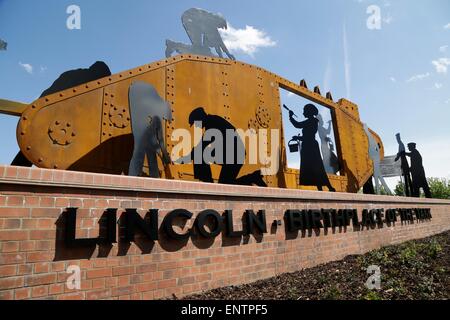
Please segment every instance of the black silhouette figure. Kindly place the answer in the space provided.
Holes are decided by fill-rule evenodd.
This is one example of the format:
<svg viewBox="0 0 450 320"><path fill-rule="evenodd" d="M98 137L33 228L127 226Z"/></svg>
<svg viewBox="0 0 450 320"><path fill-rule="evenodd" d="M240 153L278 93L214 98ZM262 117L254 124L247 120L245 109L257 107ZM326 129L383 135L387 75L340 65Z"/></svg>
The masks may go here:
<svg viewBox="0 0 450 320"><path fill-rule="evenodd" d="M107 64L101 61L96 61L90 68L86 69L79 69L67 71L61 74L53 83L49 88L42 92L41 97L42 97L61 91L92 81L105 77L110 76L111 72ZM20 150L11 164L14 166L32 167L33 164L25 157Z"/></svg>
<svg viewBox="0 0 450 320"><path fill-rule="evenodd" d="M306 120L302 122L298 122L293 117L295 112L289 111L289 117L291 122L295 128L302 129L302 137L292 137L296 140L302 141L300 172L300 185L309 186L316 186L320 192L323 186L328 187L329 191L334 192L336 190L332 187L325 170L323 160L320 153L320 148L318 143L315 138L318 131L319 121L317 117L319 113L317 108L312 104L307 104L304 108L303 116L305 116Z"/></svg>
<svg viewBox="0 0 450 320"><path fill-rule="evenodd" d="M404 180L404 186L405 196L407 197L411 197L412 195L412 183L411 178L410 169L405 153L406 151L405 146L401 139L400 133L399 132L396 136L397 141L399 145L399 150L396 158L395 161L401 160L401 164L402 172Z"/></svg>
<svg viewBox="0 0 450 320"><path fill-rule="evenodd" d="M422 157L418 150L416 148L416 143L409 143L408 145L409 153L405 152L405 155L411 158L411 165L412 187L412 191L413 197L420 197L420 188L423 188L426 198L432 198L431 192L426 178L425 171L423 166Z"/></svg>
<svg viewBox="0 0 450 320"><path fill-rule="evenodd" d="M79 69L67 71L61 74L58 78L52 85L41 94L41 98L42 97L64 90L70 88L111 75L111 72L109 68L105 63L101 61L97 61L91 66L87 69Z"/></svg>
<svg viewBox="0 0 450 320"><path fill-rule="evenodd" d="M232 143L229 141L223 144L221 152L223 159L222 163L215 163L222 166L219 180L219 184L255 185L263 187L268 187L264 181L260 170L248 175L238 178L239 173L245 161L245 145L239 136L235 136L233 143L233 148L234 152L232 161L227 161L227 152L229 150L226 145ZM232 130L236 133L236 128L229 122L220 116L207 114L203 108L197 108L190 113L189 122L191 126L200 122L203 129L207 130L214 129L220 131L225 142L227 135L227 130ZM194 147L191 153L177 162L185 162L196 160L194 156L196 152L201 153L202 157L200 163L194 163L194 177L200 181L214 183L212 176L210 164L205 162L203 156L205 149L209 147L215 141L206 141L203 138L200 143ZM202 150L197 150L199 148Z"/></svg>

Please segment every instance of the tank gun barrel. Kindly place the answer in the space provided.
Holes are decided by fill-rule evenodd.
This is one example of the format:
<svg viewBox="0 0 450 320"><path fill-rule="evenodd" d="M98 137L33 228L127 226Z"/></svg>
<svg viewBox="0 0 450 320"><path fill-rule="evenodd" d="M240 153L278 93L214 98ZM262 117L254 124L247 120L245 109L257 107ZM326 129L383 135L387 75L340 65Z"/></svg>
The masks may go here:
<svg viewBox="0 0 450 320"><path fill-rule="evenodd" d="M3 114L20 117L24 111L25 111L28 106L28 104L8 100L0 99L0 114Z"/></svg>

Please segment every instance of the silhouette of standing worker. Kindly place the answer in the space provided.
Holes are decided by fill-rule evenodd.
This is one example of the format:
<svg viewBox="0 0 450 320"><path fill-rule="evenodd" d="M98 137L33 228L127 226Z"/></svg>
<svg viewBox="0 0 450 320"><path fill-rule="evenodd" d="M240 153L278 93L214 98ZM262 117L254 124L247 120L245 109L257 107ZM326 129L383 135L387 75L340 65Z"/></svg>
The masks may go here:
<svg viewBox="0 0 450 320"><path fill-rule="evenodd" d="M132 83L129 89L129 99L134 146L133 155L129 167L129 176L138 176L142 175L145 156L147 156L149 171L149 176L153 178L160 178L161 176L159 171L157 158L159 154L165 168L170 164L170 159L164 138L165 131L165 121L172 122L172 111L169 104L161 98L155 88L151 85L142 81L137 81Z"/></svg>
<svg viewBox="0 0 450 320"><path fill-rule="evenodd" d="M318 131L319 121L317 117L319 113L317 108L312 104L307 104L304 108L303 116L305 116L306 120L302 122L298 122L293 118L294 113L291 109L289 112L289 118L294 127L302 130L303 137L294 137L294 139L302 141L300 172L300 185L307 186L316 186L319 191L322 191L322 186L327 186L330 192L335 192L335 189L332 187L325 170L323 160L321 156L319 145L315 138Z"/></svg>
<svg viewBox="0 0 450 320"><path fill-rule="evenodd" d="M239 173L245 162L245 146L242 140L239 136L235 136L232 141L224 141L221 150L213 150L221 153L222 162L217 164L222 166L219 179L219 184L255 185L263 187L268 187L262 178L261 170L258 170L251 174L238 178ZM202 127L205 131L212 130L218 130L225 140L227 136L227 130L231 130L235 133L236 129L233 125L223 118L216 115L207 114L203 108L197 108L191 112L189 119L189 125L197 125L201 123ZM186 159L197 161L194 156L197 152L202 154L200 163L194 162L194 177L200 181L212 183L214 182L212 175L210 164L205 162L203 155L206 148L211 145L214 141L206 141L203 137L201 141L193 150L190 155L183 157L182 162L187 162ZM233 157L230 162L226 153L233 150ZM229 146L233 143L232 148ZM196 151L198 148L202 149Z"/></svg>
<svg viewBox="0 0 450 320"><path fill-rule="evenodd" d="M402 172L404 178L405 192L405 196L410 197L412 196L412 184L410 172L410 168L405 154L406 151L405 146L401 139L400 133L399 132L396 136L397 141L399 145L399 150L397 156L395 160L397 162L400 158L401 162L401 166Z"/></svg>
<svg viewBox="0 0 450 320"><path fill-rule="evenodd" d="M419 152L416 148L416 143L408 143L409 154L405 152L405 155L411 158L411 169L412 181L413 197L420 197L420 188L423 188L426 198L432 198L431 192L427 181L423 165L422 158Z"/></svg>

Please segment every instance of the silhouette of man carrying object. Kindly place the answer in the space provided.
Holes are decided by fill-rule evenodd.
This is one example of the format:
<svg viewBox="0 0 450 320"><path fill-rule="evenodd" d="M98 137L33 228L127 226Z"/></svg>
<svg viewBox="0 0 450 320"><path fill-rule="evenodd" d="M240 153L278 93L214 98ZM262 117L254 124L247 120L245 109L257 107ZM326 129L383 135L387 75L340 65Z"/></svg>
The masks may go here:
<svg viewBox="0 0 450 320"><path fill-rule="evenodd" d="M412 184L410 170L409 164L407 160L406 153L406 151L404 143L402 142L400 133L399 132L396 136L397 141L399 145L399 150L396 158L395 161L401 160L401 164L402 172L404 180L404 188L405 196L407 197L411 197L412 195Z"/></svg>
<svg viewBox="0 0 450 320"><path fill-rule="evenodd" d="M227 29L227 22L222 16L197 8L191 8L183 13L182 18L182 23L192 44L190 45L170 40L166 40L166 57L170 57L175 52L182 54L189 53L210 56L214 56L210 48L214 48L220 58L222 58L224 53L232 60L236 58L230 53L223 40L218 30L221 29Z"/></svg>
<svg viewBox="0 0 450 320"><path fill-rule="evenodd" d="M425 194L426 198L432 198L431 192L427 181L425 171L423 165L422 156L416 148L416 143L409 143L408 148L410 152L405 152L404 155L410 157L411 161L411 168L410 168L412 179L412 193L413 197L420 197L420 188L422 188Z"/></svg>

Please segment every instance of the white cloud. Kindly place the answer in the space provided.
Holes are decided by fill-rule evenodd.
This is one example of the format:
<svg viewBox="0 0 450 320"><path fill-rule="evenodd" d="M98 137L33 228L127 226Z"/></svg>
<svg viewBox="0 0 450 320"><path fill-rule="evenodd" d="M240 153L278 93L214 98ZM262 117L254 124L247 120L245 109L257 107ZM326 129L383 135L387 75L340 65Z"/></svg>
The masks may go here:
<svg viewBox="0 0 450 320"><path fill-rule="evenodd" d="M444 29L450 29L450 23L448 23L448 24L444 26Z"/></svg>
<svg viewBox="0 0 450 320"><path fill-rule="evenodd" d="M19 64L27 73L32 74L33 74L33 66L30 64L19 62Z"/></svg>
<svg viewBox="0 0 450 320"><path fill-rule="evenodd" d="M47 71L48 68L45 66L40 66L40 72L43 73L46 71Z"/></svg>
<svg viewBox="0 0 450 320"><path fill-rule="evenodd" d="M415 75L408 79L406 82L412 82L422 80L429 77L430 75L430 73L424 73L426 74L421 74Z"/></svg>
<svg viewBox="0 0 450 320"><path fill-rule="evenodd" d="M447 50L449 46L448 45L444 45L440 47L439 50L440 52L445 53Z"/></svg>
<svg viewBox="0 0 450 320"><path fill-rule="evenodd" d="M450 104L450 97L449 99L445 101L445 104Z"/></svg>
<svg viewBox="0 0 450 320"><path fill-rule="evenodd" d="M265 32L257 29L251 26L246 26L245 29L236 29L229 25L227 29L219 29L220 32L225 44L230 51L235 52L242 52L253 57L256 52L261 48L268 47L272 47L276 45L276 42L271 39Z"/></svg>
<svg viewBox="0 0 450 320"><path fill-rule="evenodd" d="M391 82L396 83L397 81L395 77L390 77Z"/></svg>
<svg viewBox="0 0 450 320"><path fill-rule="evenodd" d="M436 68L436 72L446 74L448 69L448 67L450 64L450 59L448 58L441 58L437 60L433 60L432 63L435 67Z"/></svg>
<svg viewBox="0 0 450 320"><path fill-rule="evenodd" d="M434 85L436 89L441 89L443 86L443 84L441 83L435 83Z"/></svg>

